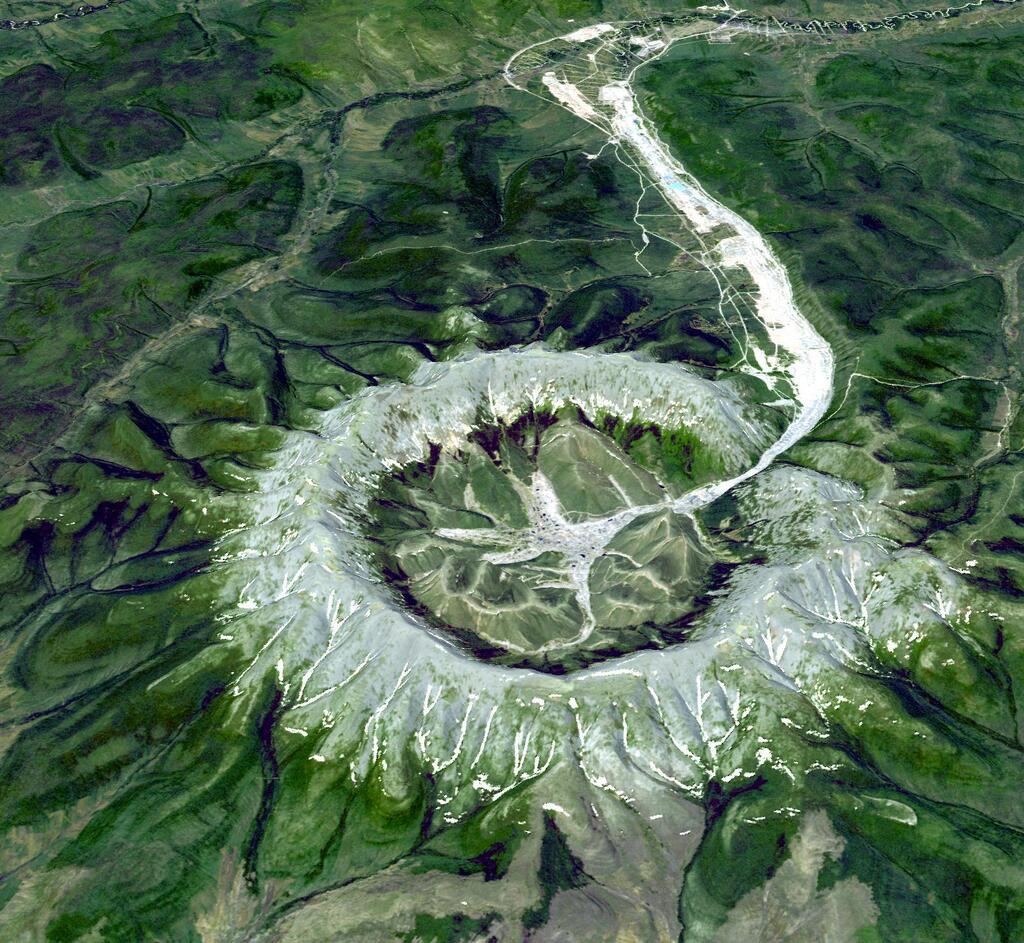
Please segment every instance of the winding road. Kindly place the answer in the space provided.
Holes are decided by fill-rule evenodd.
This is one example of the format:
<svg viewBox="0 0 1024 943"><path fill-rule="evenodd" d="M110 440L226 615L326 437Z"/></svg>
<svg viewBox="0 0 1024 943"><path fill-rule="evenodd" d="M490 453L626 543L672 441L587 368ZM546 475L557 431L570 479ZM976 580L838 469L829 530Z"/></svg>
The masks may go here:
<svg viewBox="0 0 1024 943"><path fill-rule="evenodd" d="M639 67L667 51L674 39L642 36L604 22L522 50L510 59L504 72L511 86L530 91L517 81L516 62L525 54L553 42L571 43L588 64L582 70L588 84L583 88L569 80L566 73L573 65L543 71L541 80L548 93L573 114L602 130L612 145L627 148L686 226L700 235L708 251L722 268L743 268L756 287L753 315L762 326L774 351L760 351L759 361L767 367L766 373L784 376L792 389L795 413L781 435L764 450L757 461L738 475L696 488L677 498L650 505L630 507L607 517L576 523L565 520L552 506L553 490L539 472L535 473L533 527L516 535L492 533L491 538L506 537L515 549L485 553L484 559L496 564L527 561L555 549L572 562L567 576L585 618L578 641L583 641L594 629L589 586L590 569L616 534L636 518L668 508L678 513L692 513L767 468L782 453L806 436L824 415L834 391L834 360L831 348L797 306L787 272L763 236L751 224L710 196L665 146L638 107L631 81ZM626 78L594 82L600 74L599 56L610 53L613 64L637 62ZM451 528L438 531L445 538L480 542L481 531ZM527 60L526 74L537 69Z"/></svg>

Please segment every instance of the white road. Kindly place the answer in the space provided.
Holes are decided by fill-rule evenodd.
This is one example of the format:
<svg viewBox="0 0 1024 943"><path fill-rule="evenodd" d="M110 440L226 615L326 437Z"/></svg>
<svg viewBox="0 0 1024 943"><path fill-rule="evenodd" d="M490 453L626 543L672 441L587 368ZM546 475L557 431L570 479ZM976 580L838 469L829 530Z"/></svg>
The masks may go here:
<svg viewBox="0 0 1024 943"><path fill-rule="evenodd" d="M514 541L515 553L485 555L495 563L527 560L553 549L562 551L572 563L569 578L586 618L580 641L594 629L588 590L590 568L616 533L636 518L669 507L676 512L692 513L764 470L782 453L808 434L823 416L833 394L834 360L831 348L798 309L787 272L763 236L750 223L711 197L671 153L639 110L630 80L614 80L599 87L596 98L552 70L541 76L545 88L564 108L606 132L612 145L627 147L686 225L703 237L721 234L712 248L722 268L744 268L757 289L753 312L775 349L761 352L760 361L772 372L786 376L795 397L795 415L780 437L764 450L757 462L738 475L699 487L676 499L653 505L632 507L602 519L571 524L559 514L547 515ZM582 46L594 43L628 45L638 37L626 36L619 28L607 23L579 29L559 39ZM482 533L450 529L443 536L480 541ZM505 72L511 84L521 88L512 78L512 65L520 54L511 58ZM659 54L667 49L671 41L657 44ZM596 56L592 51L586 58L596 66Z"/></svg>

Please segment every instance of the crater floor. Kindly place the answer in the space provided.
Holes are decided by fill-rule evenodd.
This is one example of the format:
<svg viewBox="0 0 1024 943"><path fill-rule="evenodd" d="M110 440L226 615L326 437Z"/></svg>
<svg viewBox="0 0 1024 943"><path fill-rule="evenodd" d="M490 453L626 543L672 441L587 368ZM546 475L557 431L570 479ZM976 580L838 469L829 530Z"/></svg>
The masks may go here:
<svg viewBox="0 0 1024 943"><path fill-rule="evenodd" d="M371 507L368 530L379 545L378 567L406 601L432 624L482 658L562 673L606 657L681 640L712 577L713 549L692 516L672 509L671 499L706 476L707 452L691 433L606 416L597 428L578 407L569 407L554 413L523 415L510 425L480 427L453 452L434 445L428 461L413 463L386 479Z"/></svg>

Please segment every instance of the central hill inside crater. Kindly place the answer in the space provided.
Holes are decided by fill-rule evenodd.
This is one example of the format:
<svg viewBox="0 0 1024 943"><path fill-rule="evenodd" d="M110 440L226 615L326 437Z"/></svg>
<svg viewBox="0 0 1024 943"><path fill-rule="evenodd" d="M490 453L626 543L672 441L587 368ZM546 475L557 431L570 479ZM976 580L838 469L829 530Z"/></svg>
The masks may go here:
<svg viewBox="0 0 1024 943"><path fill-rule="evenodd" d="M570 406L554 411L529 411L510 423L481 425L457 448L433 446L426 461L411 463L385 478L368 510L378 569L397 594L437 632L453 639L480 659L562 673L641 648L660 647L685 640L691 620L705 607L708 593L729 568L718 562L706 535L691 515L673 512L669 502L688 490L723 475L722 461L712 446L687 429L670 429L605 414L587 416L579 407Z"/></svg>

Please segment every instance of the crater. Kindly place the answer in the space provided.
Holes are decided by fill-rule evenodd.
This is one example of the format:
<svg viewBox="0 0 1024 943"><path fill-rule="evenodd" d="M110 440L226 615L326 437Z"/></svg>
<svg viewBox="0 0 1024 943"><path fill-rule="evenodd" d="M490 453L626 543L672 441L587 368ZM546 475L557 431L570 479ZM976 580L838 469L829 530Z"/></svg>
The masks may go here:
<svg viewBox="0 0 1024 943"><path fill-rule="evenodd" d="M367 508L366 529L377 571L396 595L432 629L481 660L561 674L634 651L682 643L733 565L720 559L711 537L691 514L673 509L675 498L721 473L721 462L689 429L671 429L569 404L558 409L528 409L508 421L479 423L458 445L431 443L424 460L410 462L383 476Z"/></svg>

